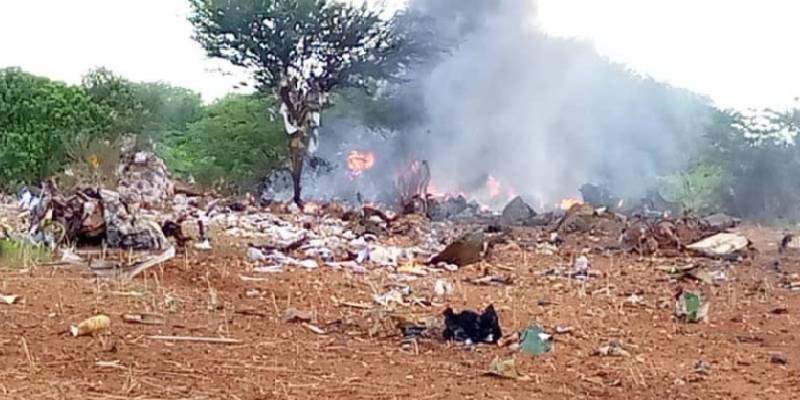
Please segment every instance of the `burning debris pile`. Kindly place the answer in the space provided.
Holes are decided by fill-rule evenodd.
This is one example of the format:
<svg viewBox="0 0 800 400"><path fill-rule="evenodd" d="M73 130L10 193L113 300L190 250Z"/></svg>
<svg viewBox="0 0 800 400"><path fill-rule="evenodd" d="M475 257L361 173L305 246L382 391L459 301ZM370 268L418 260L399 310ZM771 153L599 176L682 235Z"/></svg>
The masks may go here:
<svg viewBox="0 0 800 400"><path fill-rule="evenodd" d="M707 220L689 217L671 218L671 210L653 211L668 204L655 195L643 200L644 212L631 214L624 202L602 186L586 185L580 189L585 201L566 199L559 204L559 209L537 211L520 196L514 196L499 214L462 193L440 194L431 183L431 169L425 160L412 160L401 167L394 182L397 204L331 202L306 204L304 208L279 202L262 203L249 196L242 201L229 201L181 189L179 195L162 160L151 153L139 152L128 157L120 168L118 191L99 188L85 188L70 196L61 195L53 180L45 181L39 194L27 191L20 194L20 204L28 213L27 237L31 241L53 247L68 245L97 246L141 250L159 250L176 245L181 248L194 239L185 233L198 228L197 249L210 250L209 231L220 232L231 239L249 241L247 256L257 271L274 272L290 267L313 269L324 266L364 273L372 266L423 273L426 268L452 270L482 262L496 245L515 241L513 229L527 231L545 239L534 244L538 250L545 242L553 255L572 238L589 240L594 248L614 249L641 255L675 256L689 254L713 257L744 256L749 243L737 236L722 236L731 222L719 215ZM347 154L347 168L352 179L357 180L377 165L374 153L354 149ZM500 196L502 184L490 175L485 186L490 198Z"/></svg>

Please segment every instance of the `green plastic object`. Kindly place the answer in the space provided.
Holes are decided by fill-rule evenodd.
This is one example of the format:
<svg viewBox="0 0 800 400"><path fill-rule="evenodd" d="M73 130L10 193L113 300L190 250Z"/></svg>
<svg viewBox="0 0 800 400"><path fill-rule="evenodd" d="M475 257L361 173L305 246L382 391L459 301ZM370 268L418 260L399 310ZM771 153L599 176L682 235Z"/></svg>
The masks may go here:
<svg viewBox="0 0 800 400"><path fill-rule="evenodd" d="M533 355L540 355L548 352L552 349L552 344L550 341L549 335L545 334L541 326L537 325L533 325L522 332L520 339L520 351Z"/></svg>

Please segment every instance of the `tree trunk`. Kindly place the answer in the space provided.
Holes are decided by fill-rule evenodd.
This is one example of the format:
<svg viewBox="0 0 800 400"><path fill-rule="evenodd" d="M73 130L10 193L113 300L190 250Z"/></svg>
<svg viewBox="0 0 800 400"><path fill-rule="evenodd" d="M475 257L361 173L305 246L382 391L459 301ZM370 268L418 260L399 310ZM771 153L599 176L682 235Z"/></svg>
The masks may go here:
<svg viewBox="0 0 800 400"><path fill-rule="evenodd" d="M302 210L303 204L301 196L301 181L304 157L305 157L305 145L303 139L303 135L302 130L292 135L288 136L291 165L291 170L293 185L293 200Z"/></svg>
<svg viewBox="0 0 800 400"><path fill-rule="evenodd" d="M278 92L278 96L281 100L282 104L281 112L284 117L284 122L288 140L294 193L293 200L301 209L303 205L301 195L301 182L303 166L303 162L307 154L314 151L316 147L316 129L319 124L319 112L321 111L322 97L317 90L301 90L296 80L292 79L284 82ZM315 85L309 85L314 89Z"/></svg>

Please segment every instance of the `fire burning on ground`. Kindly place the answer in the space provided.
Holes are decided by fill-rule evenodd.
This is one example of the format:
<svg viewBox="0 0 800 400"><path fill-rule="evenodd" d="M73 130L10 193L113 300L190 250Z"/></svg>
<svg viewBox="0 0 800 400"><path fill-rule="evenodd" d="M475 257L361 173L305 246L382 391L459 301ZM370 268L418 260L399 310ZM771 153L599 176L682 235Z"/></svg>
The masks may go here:
<svg viewBox="0 0 800 400"><path fill-rule="evenodd" d="M566 211L570 209L572 207L577 204L581 204L584 203L580 200L573 198L564 198L566 199L562 199L558 206L561 210Z"/></svg>
<svg viewBox="0 0 800 400"><path fill-rule="evenodd" d="M375 157L372 152L355 150L351 150L348 154L347 159L347 166L352 176L359 176L374 167L375 163Z"/></svg>

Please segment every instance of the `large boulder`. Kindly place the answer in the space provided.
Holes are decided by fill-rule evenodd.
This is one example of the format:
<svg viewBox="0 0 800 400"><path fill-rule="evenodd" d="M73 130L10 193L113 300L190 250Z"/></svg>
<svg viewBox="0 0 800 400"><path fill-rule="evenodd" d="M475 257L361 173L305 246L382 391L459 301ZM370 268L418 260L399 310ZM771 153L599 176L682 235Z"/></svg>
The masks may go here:
<svg viewBox="0 0 800 400"><path fill-rule="evenodd" d="M512 201L507 204L502 213L502 222L507 225L525 225L532 221L533 218L537 215L533 208L526 203L521 197L517 196Z"/></svg>
<svg viewBox="0 0 800 400"><path fill-rule="evenodd" d="M144 208L159 207L174 196L175 187L169 176L168 170L163 160L151 152L137 152L126 159L120 167L118 192L121 198L125 203L138 205Z"/></svg>

